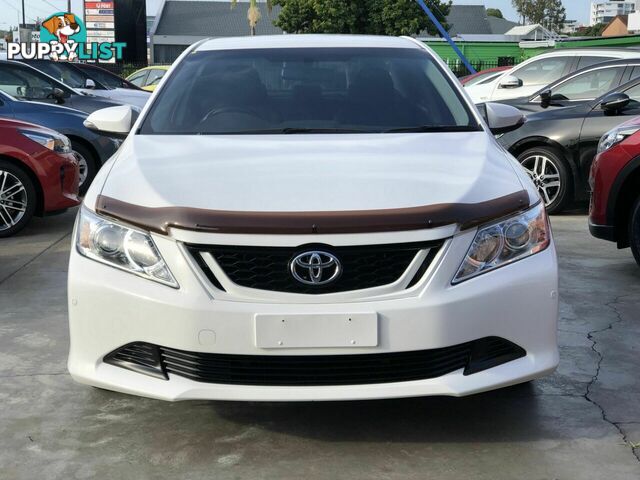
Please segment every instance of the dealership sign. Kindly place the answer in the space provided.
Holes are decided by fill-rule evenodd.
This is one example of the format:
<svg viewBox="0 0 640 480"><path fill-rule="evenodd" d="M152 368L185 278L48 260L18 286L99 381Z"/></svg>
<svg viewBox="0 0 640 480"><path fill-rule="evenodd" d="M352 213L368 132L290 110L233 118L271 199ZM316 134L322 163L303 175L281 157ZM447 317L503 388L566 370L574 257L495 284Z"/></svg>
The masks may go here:
<svg viewBox="0 0 640 480"><path fill-rule="evenodd" d="M39 35L39 41L7 44L7 54L8 58L68 60L89 60L111 62L122 59L123 50L127 44L123 42L115 42L114 17L114 2L85 2L85 24L80 17L68 12L58 12L48 17L42 22ZM98 13L88 14L89 11Z"/></svg>

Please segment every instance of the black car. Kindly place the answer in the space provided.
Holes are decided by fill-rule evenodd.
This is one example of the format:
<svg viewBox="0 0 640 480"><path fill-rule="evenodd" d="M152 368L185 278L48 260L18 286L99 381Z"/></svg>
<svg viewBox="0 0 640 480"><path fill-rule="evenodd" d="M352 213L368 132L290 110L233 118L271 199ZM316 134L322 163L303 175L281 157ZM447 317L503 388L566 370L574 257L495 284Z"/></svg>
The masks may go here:
<svg viewBox="0 0 640 480"><path fill-rule="evenodd" d="M504 100L499 102L517 107L525 113L543 111L548 108L574 106L592 101L615 88L636 78L640 77L640 57L636 59L626 59L609 61L592 65L567 75L544 87L529 97Z"/></svg>
<svg viewBox="0 0 640 480"><path fill-rule="evenodd" d="M0 90L18 99L61 105L89 113L99 109L123 104L100 97L88 94L84 94L70 87L50 76L26 64L16 61L0 60Z"/></svg>
<svg viewBox="0 0 640 480"><path fill-rule="evenodd" d="M550 213L560 212L574 200L586 200L588 196L588 177L591 164L596 154L599 141L604 134L630 117L640 115L640 77L616 88L595 100L570 107L551 109L529 115L524 125L518 129L498 137L500 142L510 153L514 155L527 171L538 188Z"/></svg>
<svg viewBox="0 0 640 480"><path fill-rule="evenodd" d="M71 142L74 156L78 159L80 170L80 192L85 193L95 175L103 163L111 157L120 145L121 141L95 132L87 128L83 123L89 115L80 111L56 105L50 105L43 103L18 100L0 91L0 117L18 120L44 126L62 133L68 137Z"/></svg>
<svg viewBox="0 0 640 480"><path fill-rule="evenodd" d="M117 75L105 69L95 65L82 63L77 63L73 66L82 71L96 81L110 88L123 88L144 91L140 87Z"/></svg>

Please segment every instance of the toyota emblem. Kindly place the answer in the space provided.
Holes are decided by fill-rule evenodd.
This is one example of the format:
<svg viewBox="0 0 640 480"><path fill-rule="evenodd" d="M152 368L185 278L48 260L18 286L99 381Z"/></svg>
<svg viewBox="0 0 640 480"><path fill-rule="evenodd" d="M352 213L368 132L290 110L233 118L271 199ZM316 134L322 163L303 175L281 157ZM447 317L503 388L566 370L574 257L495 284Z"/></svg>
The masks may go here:
<svg viewBox="0 0 640 480"><path fill-rule="evenodd" d="M291 275L299 282L308 285L324 285L336 280L342 272L342 267L340 261L333 255L327 252L321 251L306 251L294 257L290 263Z"/></svg>

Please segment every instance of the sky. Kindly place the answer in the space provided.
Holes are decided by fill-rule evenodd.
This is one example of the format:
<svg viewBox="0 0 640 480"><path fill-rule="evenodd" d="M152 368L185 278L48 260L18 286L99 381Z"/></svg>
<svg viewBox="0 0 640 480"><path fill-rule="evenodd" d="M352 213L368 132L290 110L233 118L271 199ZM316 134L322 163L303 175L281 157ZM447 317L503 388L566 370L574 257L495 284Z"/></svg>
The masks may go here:
<svg viewBox="0 0 640 480"><path fill-rule="evenodd" d="M31 24L36 17L45 17L56 11L66 10L67 0L25 0L25 7L27 22ZM16 25L19 21L21 0L0 0L0 29L7 29L9 25ZM567 19L576 20L582 23L588 23L590 0L562 0L567 11ZM516 21L517 15L511 5L511 0L454 0L453 4L469 4L484 5L488 8L498 8L502 11L505 18ZM147 15L154 15L160 4L161 0L147 0ZM83 4L82 0L72 0L72 11L81 15Z"/></svg>

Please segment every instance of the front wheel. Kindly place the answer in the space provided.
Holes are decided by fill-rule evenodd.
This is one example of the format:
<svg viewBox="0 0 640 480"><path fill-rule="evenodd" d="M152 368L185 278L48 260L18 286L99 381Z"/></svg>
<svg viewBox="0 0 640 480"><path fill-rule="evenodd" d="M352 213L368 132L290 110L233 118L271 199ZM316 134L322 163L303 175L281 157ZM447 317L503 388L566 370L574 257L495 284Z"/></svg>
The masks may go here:
<svg viewBox="0 0 640 480"><path fill-rule="evenodd" d="M8 237L23 229L29 222L35 213L36 205L36 191L32 180L24 171L12 164L4 160L0 159L0 238Z"/></svg>
<svg viewBox="0 0 640 480"><path fill-rule="evenodd" d="M636 201L634 206L632 209L629 224L629 238L631 249L637 263L640 267L640 196Z"/></svg>
<svg viewBox="0 0 640 480"><path fill-rule="evenodd" d="M551 148L543 147L535 147L527 150L518 156L518 160L529 176L538 190L543 200L548 213L550 214L559 213L567 206L572 199L570 172L565 163L557 152Z"/></svg>

